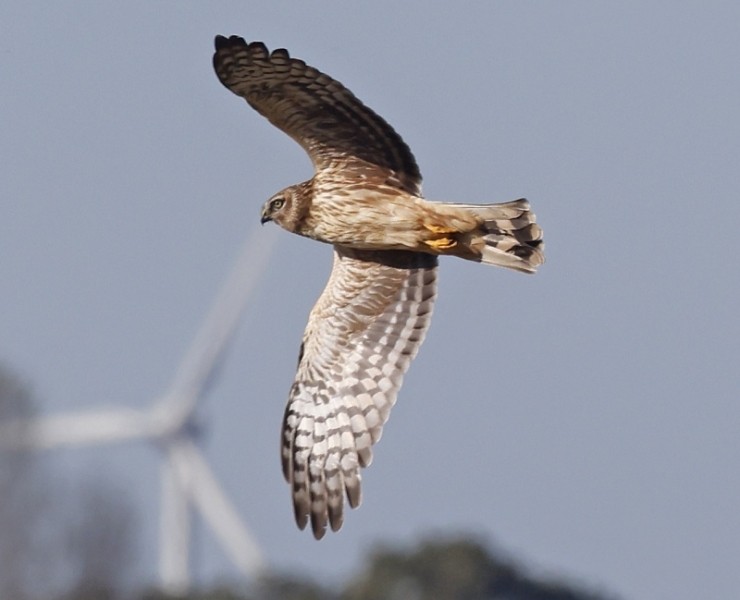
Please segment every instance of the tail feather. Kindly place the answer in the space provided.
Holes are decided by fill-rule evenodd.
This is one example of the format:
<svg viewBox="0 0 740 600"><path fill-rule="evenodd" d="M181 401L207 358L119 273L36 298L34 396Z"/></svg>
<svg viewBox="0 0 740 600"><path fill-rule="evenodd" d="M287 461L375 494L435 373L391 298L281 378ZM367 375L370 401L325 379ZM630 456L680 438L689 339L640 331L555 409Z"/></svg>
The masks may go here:
<svg viewBox="0 0 740 600"><path fill-rule="evenodd" d="M482 205L454 205L458 208L463 208L471 212L482 222L477 229L458 238L461 243L455 249L455 253L463 258L513 269L532 274L544 261L543 229L536 223L536 217L530 210L529 203L524 198L514 201L500 204Z"/></svg>

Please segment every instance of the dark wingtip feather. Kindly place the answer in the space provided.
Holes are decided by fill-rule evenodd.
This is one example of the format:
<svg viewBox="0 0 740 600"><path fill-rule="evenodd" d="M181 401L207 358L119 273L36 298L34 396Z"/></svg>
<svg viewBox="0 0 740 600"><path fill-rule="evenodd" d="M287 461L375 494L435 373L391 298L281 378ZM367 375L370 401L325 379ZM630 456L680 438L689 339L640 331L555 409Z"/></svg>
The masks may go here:
<svg viewBox="0 0 740 600"><path fill-rule="evenodd" d="M329 509L329 523L332 531L337 532L342 527L343 523L343 505L340 497L340 503L336 506L329 504L328 511Z"/></svg>
<svg viewBox="0 0 740 600"><path fill-rule="evenodd" d="M311 523L313 535L316 540L322 539L326 533L327 529L327 518L326 514L322 513L317 513L312 511L311 516Z"/></svg>
<svg viewBox="0 0 740 600"><path fill-rule="evenodd" d="M295 520L297 525L300 530L304 530L306 528L308 521L308 514L305 508L302 503L294 503L294 514Z"/></svg>
<svg viewBox="0 0 740 600"><path fill-rule="evenodd" d="M242 37L234 35L228 37L221 35L216 35L214 40L215 48L217 51L221 49L230 47L239 46L245 46L247 45L246 41Z"/></svg>

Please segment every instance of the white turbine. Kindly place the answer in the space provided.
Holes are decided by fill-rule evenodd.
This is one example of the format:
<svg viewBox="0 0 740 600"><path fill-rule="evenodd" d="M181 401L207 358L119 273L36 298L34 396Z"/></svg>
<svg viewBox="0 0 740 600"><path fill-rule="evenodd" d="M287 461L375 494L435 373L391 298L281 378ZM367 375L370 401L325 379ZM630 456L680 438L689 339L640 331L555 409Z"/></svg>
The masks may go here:
<svg viewBox="0 0 740 600"><path fill-rule="evenodd" d="M257 231L246 242L236 263L183 359L168 390L147 409L108 408L64 415L0 421L0 449L33 451L68 446L94 445L142 439L152 442L163 451L159 571L162 590L174 595L186 593L190 585L189 559L191 510L197 509L238 571L251 579L263 572L264 564L260 550L235 508L220 486L195 441L194 410L212 381L230 340L234 334L248 297L266 266L275 238L276 227Z"/></svg>

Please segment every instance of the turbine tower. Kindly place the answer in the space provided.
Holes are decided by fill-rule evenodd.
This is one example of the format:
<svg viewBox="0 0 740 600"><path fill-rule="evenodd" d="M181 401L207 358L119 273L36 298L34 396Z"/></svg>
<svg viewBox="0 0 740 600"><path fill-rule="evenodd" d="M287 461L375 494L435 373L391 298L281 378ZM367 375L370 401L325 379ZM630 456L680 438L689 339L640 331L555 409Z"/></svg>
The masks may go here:
<svg viewBox="0 0 740 600"><path fill-rule="evenodd" d="M190 586L190 526L193 509L198 511L237 570L247 578L256 578L264 571L264 563L260 549L232 503L218 483L196 442L195 410L200 399L205 395L225 355L228 344L233 337L248 297L265 269L275 238L273 229L259 229L247 240L233 269L220 291L175 374L169 389L147 409L108 408L56 416L0 421L0 449L16 451L50 450L61 447L108 444L141 439L152 443L164 453L161 471L161 507L159 539L159 573L162 590L174 595L186 594Z"/></svg>

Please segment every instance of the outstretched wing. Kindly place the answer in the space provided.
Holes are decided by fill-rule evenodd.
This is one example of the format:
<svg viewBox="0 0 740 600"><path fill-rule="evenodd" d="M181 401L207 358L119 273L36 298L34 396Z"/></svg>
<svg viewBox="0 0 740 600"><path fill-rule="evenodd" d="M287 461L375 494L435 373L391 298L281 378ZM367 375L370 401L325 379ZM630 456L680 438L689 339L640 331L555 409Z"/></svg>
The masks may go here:
<svg viewBox="0 0 740 600"><path fill-rule="evenodd" d="M327 522L335 532L342 526L345 492L351 508L360 504L360 468L368 466L372 458L371 446L378 441L407 369L418 351L429 325L436 293L437 258L430 255L401 251L371 252L335 247L335 260L329 281L312 312L304 335L296 378L291 390L284 418L282 436L282 465L285 478L291 485L296 522L302 530L310 519L314 535L318 540L325 534Z"/></svg>
<svg viewBox="0 0 740 600"><path fill-rule="evenodd" d="M286 49L278 49L270 53L262 42L245 43L244 38L216 36L215 41L214 68L220 81L234 93L244 98L252 107L299 143L309 155L317 172L329 169L355 170L360 173L371 172L375 176L380 176L388 183L416 195L420 195L421 174L411 151L398 134L380 117L365 105L340 83L300 60L290 57Z"/></svg>

